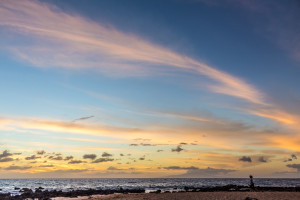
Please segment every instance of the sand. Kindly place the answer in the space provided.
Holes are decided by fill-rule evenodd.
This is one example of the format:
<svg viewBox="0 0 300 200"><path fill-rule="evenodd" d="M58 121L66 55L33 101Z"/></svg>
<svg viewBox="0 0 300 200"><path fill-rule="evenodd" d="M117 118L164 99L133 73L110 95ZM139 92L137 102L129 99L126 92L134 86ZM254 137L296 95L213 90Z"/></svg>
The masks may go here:
<svg viewBox="0 0 300 200"><path fill-rule="evenodd" d="M53 198L53 200L243 200L247 199L257 200L255 199L262 200L300 200L300 192L189 192L185 193L172 193L150 194L123 194L101 195L90 196L86 197L70 198L61 197Z"/></svg>

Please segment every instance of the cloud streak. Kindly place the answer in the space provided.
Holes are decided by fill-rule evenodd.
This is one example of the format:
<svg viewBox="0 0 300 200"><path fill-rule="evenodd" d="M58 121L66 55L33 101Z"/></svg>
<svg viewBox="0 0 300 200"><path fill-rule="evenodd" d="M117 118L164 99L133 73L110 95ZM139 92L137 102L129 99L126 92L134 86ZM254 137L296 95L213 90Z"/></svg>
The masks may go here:
<svg viewBox="0 0 300 200"><path fill-rule="evenodd" d="M297 172L300 172L300 164L289 164L285 166L288 166L286 167L297 169Z"/></svg>
<svg viewBox="0 0 300 200"><path fill-rule="evenodd" d="M160 73L160 71L172 71L177 70L186 71L204 76L210 79L207 88L212 92L226 95L244 100L249 103L253 104L255 108L248 109L244 109L244 111L289 125L299 123L299 117L290 114L281 110L276 109L278 106L268 103L265 95L256 88L243 80L190 57L178 53L162 46L152 43L132 34L124 33L115 28L102 25L78 15L72 15L65 13L61 10L53 5L36 1L25 0L21 2L13 1L0 0L0 28L11 33L10 35L18 37L23 37L30 42L16 46L12 46L9 40L6 46L14 53L22 59L25 60L38 67L51 68L64 68L72 70L94 70L112 76L142 76ZM176 116L172 113L166 113L170 116L199 121L207 122L206 118L193 117L184 115ZM90 116L77 119L75 121L86 120L94 116Z"/></svg>
<svg viewBox="0 0 300 200"><path fill-rule="evenodd" d="M91 163L96 163L109 162L114 161L114 159L110 158L100 158L95 160Z"/></svg>
<svg viewBox="0 0 300 200"><path fill-rule="evenodd" d="M203 169L197 168L192 166L190 167L185 167L171 166L170 170L171 169L173 168L176 169L187 169L187 172L184 174L172 176L172 177L177 178L187 177L190 178L198 178L213 177L217 177L224 176L230 173L236 172L238 170L228 169L220 169L208 167ZM166 169L168 169L167 167Z"/></svg>
<svg viewBox="0 0 300 200"><path fill-rule="evenodd" d="M109 28L79 16L71 15L63 12L55 6L37 1L32 1L26 0L21 2L0 0L0 25L5 28L9 27L14 31L22 34L27 37L33 38L35 42L43 43L48 48L41 48L40 45L31 44L12 48L15 54L37 66L42 67L60 67L72 69L94 69L110 75L118 73L124 75L142 75L155 72L158 66L167 66L163 69L174 68L186 71L196 72L209 78L215 82L208 87L214 92L224 94L249 101L254 103L265 104L263 100L263 94L253 87L242 80L229 74L186 56L179 54L161 46L151 43L131 34L126 34L113 28Z"/></svg>
<svg viewBox="0 0 300 200"><path fill-rule="evenodd" d="M60 120L60 119L53 120L49 119L38 119L23 117L17 117L15 118L11 118L1 125L4 127L0 127L1 130L7 130L22 131L22 129L31 130L37 130L55 132L62 132L66 133L79 134L95 136L103 136L103 135L107 136L116 137L122 135L118 133L122 133L135 134L144 131L136 128L128 128L100 125L93 123L83 123L85 122L78 123L74 123ZM1 158L1 153L0 156Z"/></svg>
<svg viewBox="0 0 300 200"><path fill-rule="evenodd" d="M86 116L88 117L84 117L78 118L73 120L72 122L80 121L89 119L95 117L93 116Z"/></svg>
<svg viewBox="0 0 300 200"><path fill-rule="evenodd" d="M32 168L32 166L18 166L12 165L4 169L7 170L26 170Z"/></svg>

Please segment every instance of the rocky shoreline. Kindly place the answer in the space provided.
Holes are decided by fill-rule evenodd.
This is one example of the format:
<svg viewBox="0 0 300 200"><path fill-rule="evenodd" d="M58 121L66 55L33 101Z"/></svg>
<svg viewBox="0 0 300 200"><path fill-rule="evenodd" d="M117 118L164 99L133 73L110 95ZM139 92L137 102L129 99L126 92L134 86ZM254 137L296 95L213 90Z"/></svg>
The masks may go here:
<svg viewBox="0 0 300 200"><path fill-rule="evenodd" d="M100 189L76 190L69 191L65 192L61 190L55 190L51 191L45 190L41 187L40 187L33 190L27 188L23 188L19 191L22 194L13 196L9 193L4 193L0 194L0 200L21 200L28 199L49 200L55 197L72 197L72 198L80 196L103 195L116 194L116 193L120 194L139 193L146 193L145 189L125 189L121 188L117 189L108 189L104 190ZM225 185L227 186L206 187L200 188L186 187L182 190L176 192L178 193L191 192L247 192L251 191L260 192L300 192L300 187L255 187L254 189L250 189L248 186L232 185ZM169 191L155 190L150 193L174 193L174 191ZM178 188L174 188L175 190Z"/></svg>

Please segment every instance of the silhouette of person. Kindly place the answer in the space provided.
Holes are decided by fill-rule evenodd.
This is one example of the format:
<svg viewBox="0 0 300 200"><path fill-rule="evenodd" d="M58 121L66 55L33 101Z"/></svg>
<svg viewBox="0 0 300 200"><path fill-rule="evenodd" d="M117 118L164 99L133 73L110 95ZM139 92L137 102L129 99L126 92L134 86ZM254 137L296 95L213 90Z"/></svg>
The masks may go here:
<svg viewBox="0 0 300 200"><path fill-rule="evenodd" d="M255 189L254 188L253 176L252 175L248 176L250 177L250 185L249 185L251 189Z"/></svg>

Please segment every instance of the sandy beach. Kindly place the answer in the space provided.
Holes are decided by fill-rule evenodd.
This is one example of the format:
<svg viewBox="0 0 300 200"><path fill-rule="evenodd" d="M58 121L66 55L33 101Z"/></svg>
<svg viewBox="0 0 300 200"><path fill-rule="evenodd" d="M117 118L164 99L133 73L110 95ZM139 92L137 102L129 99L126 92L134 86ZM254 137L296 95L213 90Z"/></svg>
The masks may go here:
<svg viewBox="0 0 300 200"><path fill-rule="evenodd" d="M300 200L300 192L195 192L188 192L186 193L166 193L156 194L152 193L144 194L120 194L104 195L84 196L86 197L71 198L61 197L53 198L53 200L112 200Z"/></svg>

